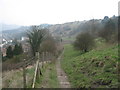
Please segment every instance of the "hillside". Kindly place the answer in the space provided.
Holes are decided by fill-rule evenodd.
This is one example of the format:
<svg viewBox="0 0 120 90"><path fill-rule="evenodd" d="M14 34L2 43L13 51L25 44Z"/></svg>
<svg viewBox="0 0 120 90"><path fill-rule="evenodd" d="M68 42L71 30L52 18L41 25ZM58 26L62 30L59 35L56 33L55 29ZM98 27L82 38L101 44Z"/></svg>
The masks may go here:
<svg viewBox="0 0 120 90"><path fill-rule="evenodd" d="M110 17L110 18L106 16L102 19L94 19L81 21L69 22L62 24L51 25L48 29L49 29L51 33L55 36L60 36L64 39L67 40L65 39L70 39L70 38L74 39L80 32L90 32L94 35L96 36L100 30L102 30L106 23L110 20L111 20L112 24L115 25L116 28L118 24L117 25L118 17L114 16L116 17Z"/></svg>
<svg viewBox="0 0 120 90"><path fill-rule="evenodd" d="M0 24L2 27L2 31L10 30L17 29L21 27L20 25L11 24L7 24L1 23Z"/></svg>
<svg viewBox="0 0 120 90"><path fill-rule="evenodd" d="M74 39L80 32L84 32L86 31L88 32L93 30L94 31L90 33L97 35L97 32L103 28L105 24L109 19L113 21L112 22L115 24L116 28L117 26L118 17L117 16L108 18L106 18L106 16L102 19L95 19L80 21L69 22L61 24L45 24L35 25L38 26L41 28L46 28L50 31L53 36L61 37L65 40L74 40ZM21 38L21 37L26 35L24 33L31 27L29 26L22 26L18 28L13 29L11 28L6 27L8 28L4 31L4 29L2 33L5 35L2 35L8 38Z"/></svg>
<svg viewBox="0 0 120 90"><path fill-rule="evenodd" d="M72 85L72 87L82 88L86 87L85 88L91 87L92 88L116 88L118 85L117 68L118 50L118 46L116 45L112 45L108 47L108 46L104 44L100 44L97 48L91 51L84 54L82 54L78 51L74 50L72 45L65 45L65 47L63 59L61 62L63 68L67 74Z"/></svg>
<svg viewBox="0 0 120 90"><path fill-rule="evenodd" d="M3 38L7 39L5 40L14 39L22 39L20 38L26 36L26 32L30 29L31 26L18 26L20 27L17 26L13 28L13 25L4 25L3 23L2 28L2 32ZM42 24L38 25L40 28L47 28L51 26L51 24Z"/></svg>
<svg viewBox="0 0 120 90"><path fill-rule="evenodd" d="M3 31L3 38L6 39L15 39L13 38L21 39L21 37L26 35L26 30L30 30L32 31L28 33L28 39L29 37L28 44L22 44L26 46L24 48L25 53L21 52L18 56L18 53L15 52L19 52L23 49L21 45L21 50L17 48L17 44L14 46L7 49L6 56L4 59L3 67L2 68L4 72L3 77L3 87L20 87L37 88L59 88L57 87L64 88L72 88L70 87L77 88L116 88L119 86L118 83L118 71L117 73L118 65L118 48L117 44L118 38L117 40L118 35L117 30L117 17L108 18L108 17L101 20L99 19L94 19L87 21L80 21L70 22L62 24L50 25L52 24L43 24L36 26L31 27L31 26L26 27L22 27L18 29L9 30ZM81 52L74 49L72 45L69 43L73 43L73 44L77 50L78 49L82 51ZM24 81L24 85L20 83ZM41 29L41 28L45 28L46 29ZM26 71L24 68L26 67ZM25 76L25 72L27 73ZM16 81L20 80L20 82ZM21 72L22 67L23 69ZM22 77L24 77L24 80L23 79Z"/></svg>

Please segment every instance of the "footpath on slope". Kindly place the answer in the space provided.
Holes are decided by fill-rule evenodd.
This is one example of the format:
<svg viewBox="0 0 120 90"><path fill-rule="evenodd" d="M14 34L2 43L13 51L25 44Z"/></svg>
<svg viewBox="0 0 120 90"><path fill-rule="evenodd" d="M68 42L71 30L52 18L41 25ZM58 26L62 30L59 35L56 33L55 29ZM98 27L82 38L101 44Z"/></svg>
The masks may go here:
<svg viewBox="0 0 120 90"><path fill-rule="evenodd" d="M60 60L63 58L61 58L63 54L63 51L62 53L58 58L56 64L57 75L60 85L61 88L70 88L71 86L69 80L68 82L68 78L66 74L61 67Z"/></svg>

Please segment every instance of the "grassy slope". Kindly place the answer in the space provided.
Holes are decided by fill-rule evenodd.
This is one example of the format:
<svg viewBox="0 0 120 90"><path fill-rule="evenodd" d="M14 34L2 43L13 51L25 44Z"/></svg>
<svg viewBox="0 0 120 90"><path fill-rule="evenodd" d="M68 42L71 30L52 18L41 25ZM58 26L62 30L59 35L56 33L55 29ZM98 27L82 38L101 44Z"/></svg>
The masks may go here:
<svg viewBox="0 0 120 90"><path fill-rule="evenodd" d="M107 47L96 49L81 55L81 53L73 49L72 45L65 45L65 48L63 60L61 61L62 65L62 66L64 70L67 74L72 85L72 87L90 87L98 87L102 88L113 87L117 87L118 83L116 82L118 81L117 74L117 63L118 53L118 49L116 45L114 46Z"/></svg>

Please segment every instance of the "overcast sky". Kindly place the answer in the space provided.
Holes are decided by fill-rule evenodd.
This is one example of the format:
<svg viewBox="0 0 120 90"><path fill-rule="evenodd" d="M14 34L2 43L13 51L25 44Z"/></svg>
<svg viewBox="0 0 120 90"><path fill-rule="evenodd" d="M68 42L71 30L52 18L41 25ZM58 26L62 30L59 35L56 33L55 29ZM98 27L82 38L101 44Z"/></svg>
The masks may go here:
<svg viewBox="0 0 120 90"><path fill-rule="evenodd" d="M120 0L0 0L0 19L2 19L2 22L8 24L26 25L37 25L45 23L52 24L58 24L67 22L78 21L93 19L101 19L105 17L103 16L107 16L111 17L114 15L118 16L118 1Z"/></svg>

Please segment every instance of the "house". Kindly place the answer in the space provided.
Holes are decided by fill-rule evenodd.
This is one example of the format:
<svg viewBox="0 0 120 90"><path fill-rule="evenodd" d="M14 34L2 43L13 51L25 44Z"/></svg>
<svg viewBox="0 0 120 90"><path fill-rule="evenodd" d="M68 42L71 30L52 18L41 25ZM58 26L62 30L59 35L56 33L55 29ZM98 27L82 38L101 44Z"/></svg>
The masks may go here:
<svg viewBox="0 0 120 90"><path fill-rule="evenodd" d="M4 58L6 55L6 50L7 52L6 48L1 48L1 51Z"/></svg>

